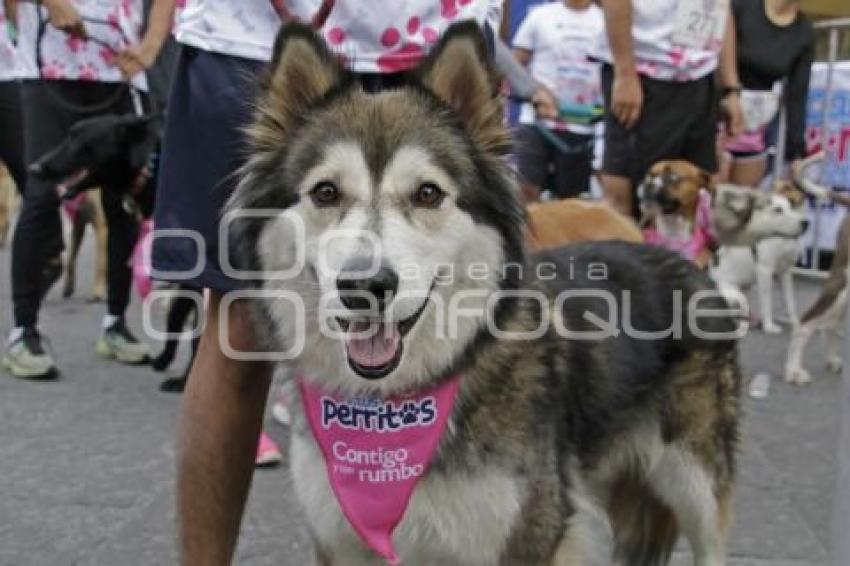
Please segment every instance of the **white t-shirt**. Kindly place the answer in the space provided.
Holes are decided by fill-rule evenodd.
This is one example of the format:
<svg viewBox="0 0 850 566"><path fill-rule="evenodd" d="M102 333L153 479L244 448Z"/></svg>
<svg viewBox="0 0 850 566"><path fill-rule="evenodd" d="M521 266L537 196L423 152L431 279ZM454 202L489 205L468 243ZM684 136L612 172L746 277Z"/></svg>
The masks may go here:
<svg viewBox="0 0 850 566"><path fill-rule="evenodd" d="M48 24L42 38L39 38L39 16L35 3L23 2L18 4L20 29L18 45L21 59L22 77L27 79L70 80L105 82L119 82L123 80L120 70L112 64L120 51L139 42L144 19L143 0L71 0L81 15L88 36L86 40L74 37ZM144 73L139 73L133 80L133 85L143 89L147 87ZM36 45L40 40L42 64L39 74ZM41 8L42 20L46 22L48 18L46 9Z"/></svg>
<svg viewBox="0 0 850 566"><path fill-rule="evenodd" d="M474 19L483 23L485 19L499 17L501 2L497 0L395 0L391 2L338 0L320 32L332 48L342 56L352 70L359 72L388 72L405 70L415 66L439 36L451 23L466 19ZM271 59L271 50L281 23L269 0L185 0L176 24L175 37L182 43L205 50L240 57L266 61ZM288 9L303 21L309 21L321 5L321 0L286 0Z"/></svg>
<svg viewBox="0 0 850 566"><path fill-rule="evenodd" d="M603 12L594 4L583 10L575 10L568 7L560 0L533 8L519 27L513 41L513 47L533 52L529 68L533 78L551 90L560 101L580 105L602 105L599 64L588 60L589 50L605 32L605 24ZM547 124L550 128L567 130L588 135L595 130L592 126L556 122ZM522 106L519 121L524 124L531 124L536 120L533 106L527 103Z"/></svg>
<svg viewBox="0 0 850 566"><path fill-rule="evenodd" d="M10 36L11 29L10 28L11 23L6 18L4 2L0 1L0 81L10 81L20 78L21 71L19 67L19 61L17 49Z"/></svg>
<svg viewBox="0 0 850 566"><path fill-rule="evenodd" d="M704 77L715 71L723 41L729 10L729 0L631 0L633 8L633 36L637 69L640 74L659 80L680 82L693 81ZM594 52L597 58L613 64L613 57L605 34Z"/></svg>

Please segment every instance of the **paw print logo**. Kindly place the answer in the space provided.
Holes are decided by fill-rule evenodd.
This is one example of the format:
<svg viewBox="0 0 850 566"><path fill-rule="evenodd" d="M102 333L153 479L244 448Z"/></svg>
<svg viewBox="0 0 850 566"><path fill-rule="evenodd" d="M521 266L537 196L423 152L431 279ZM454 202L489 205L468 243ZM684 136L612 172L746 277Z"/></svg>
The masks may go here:
<svg viewBox="0 0 850 566"><path fill-rule="evenodd" d="M413 403L408 402L403 405L401 411L400 410L403 425L414 425L418 423L420 410L417 406Z"/></svg>
<svg viewBox="0 0 850 566"><path fill-rule="evenodd" d="M435 43L440 35L434 28L422 25L419 17L413 16L408 21L405 27L407 38L403 40L401 31L395 27L385 28L380 37L380 44L391 51L381 55L377 60L377 64L380 70L387 73L405 71L417 65L424 55L426 46ZM334 38L330 37L332 44Z"/></svg>

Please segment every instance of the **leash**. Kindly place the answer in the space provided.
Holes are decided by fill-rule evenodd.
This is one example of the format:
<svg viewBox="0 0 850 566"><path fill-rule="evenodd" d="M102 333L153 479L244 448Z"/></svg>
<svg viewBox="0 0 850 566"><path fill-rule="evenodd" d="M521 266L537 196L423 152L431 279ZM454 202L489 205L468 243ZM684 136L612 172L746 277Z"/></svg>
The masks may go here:
<svg viewBox="0 0 850 566"><path fill-rule="evenodd" d="M45 85L45 90L56 103L65 109L78 114L97 114L105 111L115 106L129 91L134 109L137 115L141 115L143 110L139 93L136 89L131 89L130 84L122 82L118 85L114 93L101 102L88 105L75 103L64 98L45 78L43 72L43 40L46 34L47 26L51 24L44 16L42 9L42 0L36 0L36 11L38 24L35 45L36 64L41 82ZM92 36L85 39L101 46L115 56L119 55L119 49L107 41ZM82 20L91 24L104 25L117 30L121 34L122 38L126 43L127 38L121 29L109 21L83 17Z"/></svg>

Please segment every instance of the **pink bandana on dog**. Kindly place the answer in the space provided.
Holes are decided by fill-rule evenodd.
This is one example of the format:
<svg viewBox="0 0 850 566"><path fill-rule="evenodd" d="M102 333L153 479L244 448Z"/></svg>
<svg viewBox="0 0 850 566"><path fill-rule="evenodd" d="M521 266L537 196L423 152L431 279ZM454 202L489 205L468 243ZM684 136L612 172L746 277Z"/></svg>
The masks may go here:
<svg viewBox="0 0 850 566"><path fill-rule="evenodd" d="M661 234L656 227L651 226L643 230L645 242L650 245L657 245L678 253L685 259L692 261L696 260L703 250L712 248L716 243L711 224L711 195L706 189L700 190L693 233L686 239L679 239Z"/></svg>
<svg viewBox="0 0 850 566"><path fill-rule="evenodd" d="M432 388L412 395L385 399L369 397L342 399L327 393L303 379L299 380L303 405L312 431L324 457L329 481L344 515L366 545L395 566L400 563L392 542L392 534L405 513L415 485L429 467L453 409L460 382L459 374Z"/></svg>

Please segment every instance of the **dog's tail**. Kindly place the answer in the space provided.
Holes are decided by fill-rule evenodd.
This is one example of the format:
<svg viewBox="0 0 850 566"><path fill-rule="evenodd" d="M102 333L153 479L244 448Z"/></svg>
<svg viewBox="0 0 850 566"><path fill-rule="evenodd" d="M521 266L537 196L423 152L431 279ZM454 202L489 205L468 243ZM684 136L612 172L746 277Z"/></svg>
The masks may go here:
<svg viewBox="0 0 850 566"><path fill-rule="evenodd" d="M608 504L608 511L614 535L616 563L627 564L631 566L660 566L668 563L679 535L679 528L673 512L651 492L649 487L636 473L625 473L613 486Z"/></svg>

